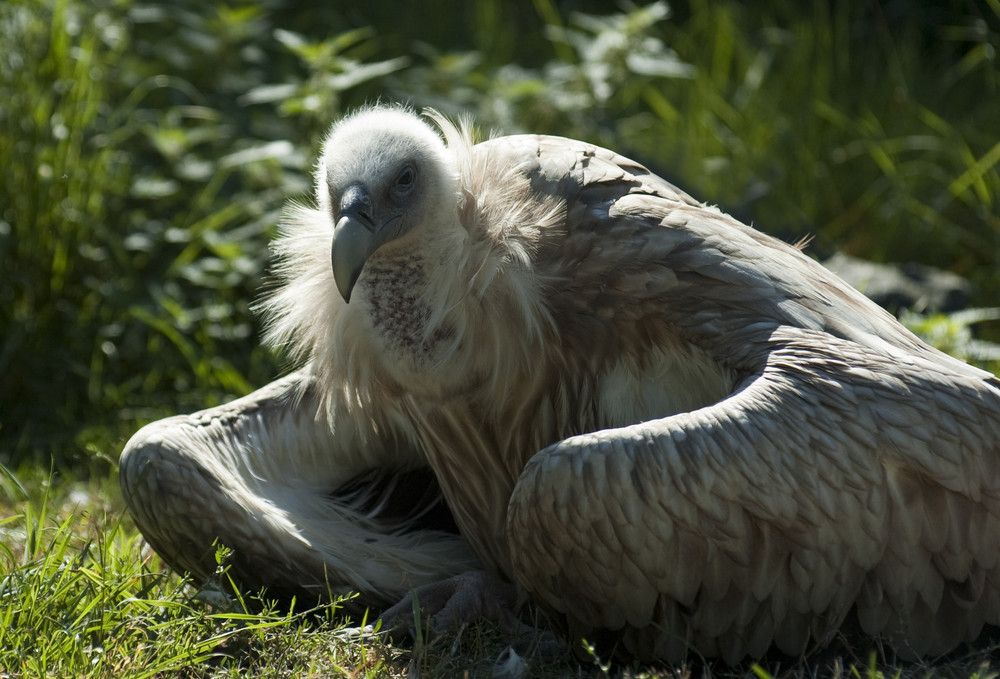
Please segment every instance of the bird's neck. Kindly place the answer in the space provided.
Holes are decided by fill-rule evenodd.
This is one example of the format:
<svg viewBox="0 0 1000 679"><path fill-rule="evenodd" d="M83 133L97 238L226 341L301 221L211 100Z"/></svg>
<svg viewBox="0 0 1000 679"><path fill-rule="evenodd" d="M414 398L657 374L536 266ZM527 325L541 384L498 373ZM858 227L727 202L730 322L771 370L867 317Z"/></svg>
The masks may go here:
<svg viewBox="0 0 1000 679"><path fill-rule="evenodd" d="M409 392L427 391L427 395L439 396L468 389L474 376L469 371L468 330L475 322L465 271L467 267L463 253L468 245L462 240L468 236L458 229L443 229L444 235L434 238L408 239L380 249L370 257L358 282L350 306L355 319L365 330L365 341L370 343L370 358L380 364L380 372L396 383L398 389Z"/></svg>

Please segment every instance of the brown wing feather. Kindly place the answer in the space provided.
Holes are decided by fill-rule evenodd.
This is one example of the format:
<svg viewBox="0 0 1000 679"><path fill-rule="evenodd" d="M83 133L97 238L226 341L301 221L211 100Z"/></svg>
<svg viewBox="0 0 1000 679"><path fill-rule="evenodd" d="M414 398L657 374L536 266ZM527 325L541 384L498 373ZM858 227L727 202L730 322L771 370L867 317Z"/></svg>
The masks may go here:
<svg viewBox="0 0 1000 679"><path fill-rule="evenodd" d="M703 654L720 654L732 661L764 651L772 638L785 653L801 653L808 629L819 642L830 638L854 604L865 632L888 635L900 652L939 653L977 635L984 623L1000 623L995 603L1000 580L996 541L1000 508L996 442L1000 436L1000 392L994 384L956 381L926 362L912 371L847 341L787 327L776 334L764 369L728 399L708 408L648 423L570 438L537 454L522 472L509 506L508 533L514 571L522 584L585 630L626 627L625 643L640 656L677 656L672 634L691 641ZM963 422L960 434L933 423L953 418ZM650 637L649 627L673 621L682 622ZM979 411L976 421L964 419L970 403ZM872 372L863 382L857 375L859 366Z"/></svg>
<svg viewBox="0 0 1000 679"><path fill-rule="evenodd" d="M828 640L855 605L866 632L887 634L901 652L936 653L976 635L984 622L999 623L995 602L1000 586L996 540L1000 503L997 457L1000 438L1000 390L997 379L925 346L878 307L798 251L697 203L631 161L579 142L541 136L499 140L525 148L525 170L538 192L564 196L567 219L563 239L539 250L538 269L551 283L548 301L568 364L596 369L623 354L683 343L699 347L732 369L738 383L731 396L713 406L643 424L570 438L534 456L517 482L509 507L507 533L515 575L528 590L567 616L580 631L623 628L629 650L648 657L678 657L690 642L701 652L734 660L763 652L772 641L788 653L800 653L807 642Z"/></svg>
<svg viewBox="0 0 1000 679"><path fill-rule="evenodd" d="M371 432L360 431L369 421L349 418L342 408L335 435L321 409L315 381L304 369L240 399L199 413L162 420L141 429L128 443L119 462L122 493L140 530L159 554L172 566L202 579L215 572L215 540L233 550L230 575L246 587L269 587L272 595L318 597L360 590L367 605L393 603L410 588L463 572L477 563L460 537L435 530L419 530L419 508L408 504L402 517L391 514L375 494L385 487L368 476L360 489L355 477L377 467L390 485L393 473L423 465L413 449L383 432L380 440Z"/></svg>

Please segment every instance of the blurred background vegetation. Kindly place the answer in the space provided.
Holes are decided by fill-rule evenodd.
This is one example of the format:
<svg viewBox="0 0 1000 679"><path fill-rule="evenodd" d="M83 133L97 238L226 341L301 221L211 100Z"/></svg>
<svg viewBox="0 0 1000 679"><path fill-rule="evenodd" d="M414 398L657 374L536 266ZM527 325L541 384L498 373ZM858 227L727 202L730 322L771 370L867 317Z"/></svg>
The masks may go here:
<svg viewBox="0 0 1000 679"><path fill-rule="evenodd" d="M327 125L342 112L377 98L473 114L484 129L544 132L589 139L640 160L697 196L786 239L815 235L810 252L826 255L837 249L876 261L917 261L955 271L973 283L972 307L995 307L1000 299L1000 68L1000 0L707 2L633 5L581 0L542 0L402 3L379 0L323 3L102 0L8 0L0 5L0 464L15 468L31 463L89 469L112 467L123 442L142 422L215 404L270 381L282 368L280 359L258 347L259 322L248 309L267 280L267 247L285 201L306 194L315 151ZM968 327L996 315L976 312L929 325L961 344L976 341Z"/></svg>

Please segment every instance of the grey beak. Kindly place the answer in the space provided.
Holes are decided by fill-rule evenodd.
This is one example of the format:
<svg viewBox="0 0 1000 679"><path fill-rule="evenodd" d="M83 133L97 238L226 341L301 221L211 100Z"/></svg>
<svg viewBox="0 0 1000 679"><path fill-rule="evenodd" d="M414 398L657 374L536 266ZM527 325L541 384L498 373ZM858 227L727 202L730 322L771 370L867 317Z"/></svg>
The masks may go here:
<svg viewBox="0 0 1000 679"><path fill-rule="evenodd" d="M340 218L335 227L331 248L331 264L336 285L345 302L349 303L352 291L368 258L377 247L376 228L371 219L371 201L368 192L361 185L351 185L344 193L341 199L339 210Z"/></svg>

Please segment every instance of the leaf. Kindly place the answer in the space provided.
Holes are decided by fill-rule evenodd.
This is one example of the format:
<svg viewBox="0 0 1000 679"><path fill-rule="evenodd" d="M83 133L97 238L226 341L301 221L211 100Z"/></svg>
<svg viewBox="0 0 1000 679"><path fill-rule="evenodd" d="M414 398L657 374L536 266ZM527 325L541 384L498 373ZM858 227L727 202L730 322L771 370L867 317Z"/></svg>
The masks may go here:
<svg viewBox="0 0 1000 679"><path fill-rule="evenodd" d="M300 155L288 140L280 140L250 147L222 157L219 161L219 165L224 168L231 168L267 160L287 161L288 158Z"/></svg>
<svg viewBox="0 0 1000 679"><path fill-rule="evenodd" d="M695 67L681 60L671 53L666 53L659 55L654 55L638 53L631 53L626 58L626 63L631 71L638 74L657 77L680 78L693 78L696 73Z"/></svg>
<svg viewBox="0 0 1000 679"><path fill-rule="evenodd" d="M273 31L274 38L285 47L292 51L297 53L304 49L308 43L302 35L285 29L278 28Z"/></svg>
<svg viewBox="0 0 1000 679"><path fill-rule="evenodd" d="M973 163L967 170L950 184L947 190L950 195L957 198L971 186L975 188L980 202L986 204L992 204L993 200L989 189L984 181L985 175L1000 163L1000 141L980 158Z"/></svg>
<svg viewBox="0 0 1000 679"><path fill-rule="evenodd" d="M389 60L366 64L357 64L343 73L337 74L332 74L327 77L327 82L334 90L341 91L347 90L360 84L405 68L409 64L409 60L406 56Z"/></svg>
<svg viewBox="0 0 1000 679"><path fill-rule="evenodd" d="M268 103L290 99L296 95L300 86L298 83L284 83L282 84L270 84L254 87L245 94L240 97L239 102L244 105L251 104Z"/></svg>

